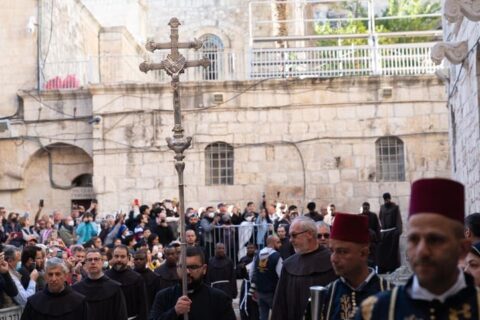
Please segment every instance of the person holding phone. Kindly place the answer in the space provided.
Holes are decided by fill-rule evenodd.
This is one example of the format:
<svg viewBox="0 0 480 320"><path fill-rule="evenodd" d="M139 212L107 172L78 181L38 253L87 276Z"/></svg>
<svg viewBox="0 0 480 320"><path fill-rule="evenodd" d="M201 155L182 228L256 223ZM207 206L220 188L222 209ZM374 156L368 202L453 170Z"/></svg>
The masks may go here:
<svg viewBox="0 0 480 320"><path fill-rule="evenodd" d="M84 243L89 241L94 236L98 235L98 226L94 220L93 221L93 216L91 212L86 212L83 217L83 222L78 226L76 231L77 237L77 244L84 244Z"/></svg>
<svg viewBox="0 0 480 320"><path fill-rule="evenodd" d="M33 271L34 270L38 271L37 267L36 262L38 256L42 255L41 248L34 246L25 246L21 254L21 267L17 270L21 276L20 281L25 290L27 289L30 281L30 276ZM37 292L43 290L45 286L45 282L43 276L39 274L37 281L36 290Z"/></svg>

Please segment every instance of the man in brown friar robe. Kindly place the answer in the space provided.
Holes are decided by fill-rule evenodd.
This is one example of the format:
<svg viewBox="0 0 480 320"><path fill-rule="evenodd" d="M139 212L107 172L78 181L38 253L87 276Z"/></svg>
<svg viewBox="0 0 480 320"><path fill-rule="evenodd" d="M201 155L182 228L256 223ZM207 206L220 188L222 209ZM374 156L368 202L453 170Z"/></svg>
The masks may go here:
<svg viewBox="0 0 480 320"><path fill-rule="evenodd" d="M226 293L226 295L232 299L235 299L238 293L237 285L236 280L236 274L235 274L232 260L226 256L225 251L225 245L222 243L217 243L215 247L215 253L214 257L210 258L208 265L206 279L205 278L206 283L212 287L219 289Z"/></svg>
<svg viewBox="0 0 480 320"><path fill-rule="evenodd" d="M402 232L402 221L399 206L391 201L391 195L388 193L383 194L384 204L381 206L379 215L381 227L381 240L378 246L378 252L377 256L378 270L380 274L392 272L400 266L399 243L399 239Z"/></svg>
<svg viewBox="0 0 480 320"><path fill-rule="evenodd" d="M89 320L87 303L84 296L74 291L66 284L66 280L68 269L62 259L54 257L48 260L46 267L46 277L48 285L43 291L38 292L29 298L21 318L23 320L51 320L55 319L70 320Z"/></svg>
<svg viewBox="0 0 480 320"><path fill-rule="evenodd" d="M155 273L159 276L159 281L158 291L175 285L179 283L179 277L177 271L177 265L179 256L175 247L173 246L167 246L164 250L165 259L166 259L164 263L159 267L155 269Z"/></svg>
<svg viewBox="0 0 480 320"><path fill-rule="evenodd" d="M88 319L115 320L127 320L127 312L125 298L119 283L110 279L104 275L102 270L103 260L99 249L89 249L86 254L85 263L87 274L86 278L72 286L72 289L85 296L88 306Z"/></svg>
<svg viewBox="0 0 480 320"><path fill-rule="evenodd" d="M317 228L315 222L311 219L305 216L301 216L294 219L289 229L290 239L295 249L296 253L284 261L274 298L271 318L277 320L301 320L304 316L310 294L310 286L325 286L336 279L330 260L330 251L323 246L319 246L317 239Z"/></svg>
<svg viewBox="0 0 480 320"><path fill-rule="evenodd" d="M112 268L105 273L108 277L120 283L125 298L127 309L128 317L137 320L146 320L148 316L147 299L145 284L142 277L128 267L129 255L128 246L120 245L113 250Z"/></svg>
<svg viewBox="0 0 480 320"><path fill-rule="evenodd" d="M142 249L137 251L134 255L134 271L138 273L143 279L145 283L147 292L147 304L148 310L152 306L154 297L159 290L159 282L160 278L157 274L146 267L147 261L147 254L146 250Z"/></svg>

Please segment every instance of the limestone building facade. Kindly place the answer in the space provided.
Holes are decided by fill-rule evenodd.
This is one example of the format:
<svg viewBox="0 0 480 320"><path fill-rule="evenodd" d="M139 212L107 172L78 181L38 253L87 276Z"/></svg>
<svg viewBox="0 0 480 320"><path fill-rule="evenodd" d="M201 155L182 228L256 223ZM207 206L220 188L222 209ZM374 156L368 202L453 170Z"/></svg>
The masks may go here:
<svg viewBox="0 0 480 320"><path fill-rule="evenodd" d="M48 209L59 208L68 211L72 203L97 198L103 211L127 210L133 199L138 198L144 203L177 197L177 182L172 153L166 146L165 138L171 136L173 124L172 95L168 79L158 73L141 74L137 66L142 60L159 58L147 53L143 45L147 39L168 41L168 19L172 16L182 17L181 38L187 40L200 37L217 49L211 56L218 65L211 73L192 71L185 74L181 92L185 133L193 137L192 147L186 151L185 189L187 206L199 207L223 201L244 206L250 200L259 204L264 193L268 200L279 200L302 207L312 200L323 206L334 201L338 210L357 212L363 201L370 201L373 210L378 210L383 192L389 191L403 211L407 212L410 182L421 177L450 176L450 158L448 134L449 113L445 106L446 97L443 82L433 75L388 76L380 75L331 77L282 77L252 78L248 52L253 46L248 35L249 21L247 1L225 0L175 1L175 6L160 0L145 1L131 0L114 1L112 5L124 4L132 13L122 21L115 21L116 16L95 15L108 1L68 0L38 8L36 1L9 4L10 14L17 13L25 24L41 10L43 18L34 33L8 38L13 51L27 44L31 52L39 51L39 57L28 57L17 72L0 58L4 74L12 74L13 84L2 90L2 117L6 123L0 133L0 152L5 160L0 163L0 205L21 210L43 198ZM11 66L22 60L10 53ZM300 32L292 26L286 26L287 32ZM267 17L272 11L258 12ZM70 65L64 73L60 66ZM80 13L64 18L70 12Z"/></svg>
<svg viewBox="0 0 480 320"><path fill-rule="evenodd" d="M467 214L480 211L480 98L479 94L480 54L478 49L480 38L480 18L479 1L473 1L465 2L448 0L444 2L444 36L445 42L440 44L436 53L442 58L447 57L444 61L446 67L444 71L447 93L447 102L449 113L450 131L449 136L451 148L452 170L452 177L466 185L466 208Z"/></svg>

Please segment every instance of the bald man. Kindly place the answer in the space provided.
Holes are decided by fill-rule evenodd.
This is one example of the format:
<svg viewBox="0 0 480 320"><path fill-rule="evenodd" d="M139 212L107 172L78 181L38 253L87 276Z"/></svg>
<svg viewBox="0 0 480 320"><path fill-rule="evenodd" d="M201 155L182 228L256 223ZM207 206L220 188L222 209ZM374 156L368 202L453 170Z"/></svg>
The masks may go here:
<svg viewBox="0 0 480 320"><path fill-rule="evenodd" d="M283 261L278 251L281 246L281 242L278 237L272 235L267 238L267 246L260 251L255 258L254 265L252 272L252 286L257 292L260 320L269 320L269 313L272 308L274 295L281 272Z"/></svg>

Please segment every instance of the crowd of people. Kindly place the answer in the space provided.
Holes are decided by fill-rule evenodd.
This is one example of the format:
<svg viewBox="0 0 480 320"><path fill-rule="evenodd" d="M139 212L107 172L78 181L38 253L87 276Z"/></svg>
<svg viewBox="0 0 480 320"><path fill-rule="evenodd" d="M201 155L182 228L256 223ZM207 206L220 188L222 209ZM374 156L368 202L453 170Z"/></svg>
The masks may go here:
<svg viewBox="0 0 480 320"><path fill-rule="evenodd" d="M352 319L478 319L480 315L476 288L480 283L480 220L480 213L470 214L464 219L464 190L462 184L446 179L423 179L412 184L407 233L407 255L413 274L407 284L396 287L381 276L400 267L399 238L403 230L399 206L392 202L390 193L383 194L384 202L378 215L370 211L370 203L364 202L359 213L337 213L334 203L318 210L314 202L309 203L304 215L293 205L263 203L257 211L254 202L248 202L244 210L223 203L198 209L188 207L185 212L186 232L186 271L188 295L182 295L179 236L177 203L168 200L150 205L139 205L136 199L129 214L102 215L95 200L89 208L75 205L69 214L56 210L49 214L40 206L36 212L19 214L0 206L0 239L2 243L0 258L0 307L23 306L22 319L119 319L180 319L187 313L190 319L237 319L231 302L238 297L239 315L242 320ZM310 287L321 286L321 303L312 300Z"/></svg>

